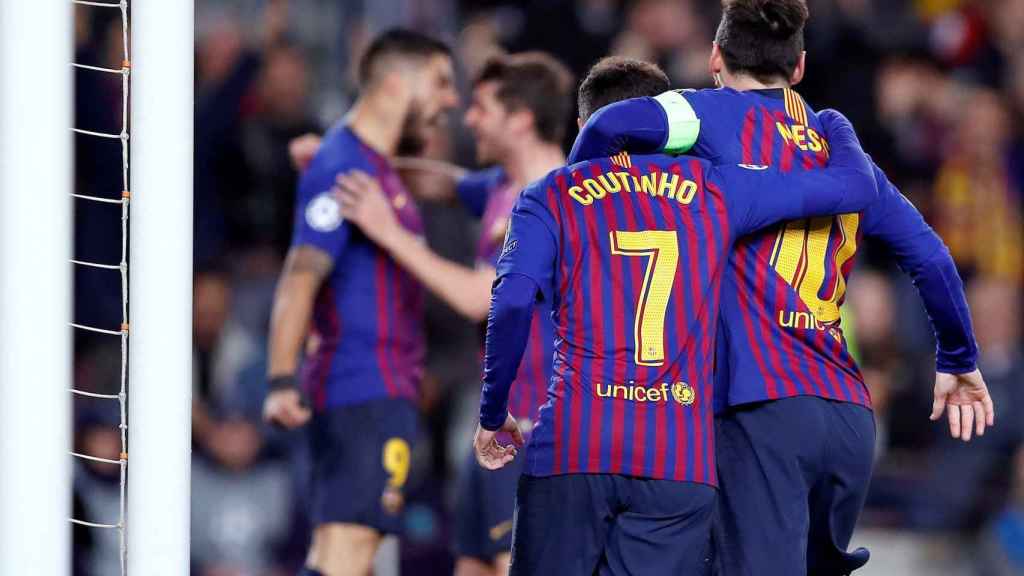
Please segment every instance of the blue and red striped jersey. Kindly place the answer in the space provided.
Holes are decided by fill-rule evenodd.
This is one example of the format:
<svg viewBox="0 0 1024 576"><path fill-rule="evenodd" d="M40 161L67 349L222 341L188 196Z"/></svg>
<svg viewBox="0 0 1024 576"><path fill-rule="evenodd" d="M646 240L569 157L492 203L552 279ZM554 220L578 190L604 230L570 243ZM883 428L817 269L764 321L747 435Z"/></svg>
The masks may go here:
<svg viewBox="0 0 1024 576"><path fill-rule="evenodd" d="M484 387L481 403L481 426L494 431L504 422L511 376L525 345L523 323L515 320L508 303L524 298L521 283L525 277L536 287L536 294L551 312L555 327L554 374L526 455L526 474L540 476L569 473L608 473L715 484L712 414L712 372L721 280L735 238L783 219L858 210L876 197L870 168L847 122L834 130L837 153L829 169L792 177L765 166L717 166L693 157L620 155L563 168L527 188L518 199L500 261L488 329ZM528 291L522 312L532 310L534 291Z"/></svg>
<svg viewBox="0 0 1024 576"><path fill-rule="evenodd" d="M840 323L840 309L860 238L861 215L854 213L788 222L738 240L730 259L730 272L724 279L719 354L723 359L715 382L724 393L717 402L722 406L801 395L811 395L870 406L870 398L857 364L847 348ZM776 166L783 172L815 170L826 165L829 150L819 121L796 92L786 89L741 92L724 89L682 93L702 122L693 152L703 157ZM727 133L735 140L727 143Z"/></svg>
<svg viewBox="0 0 1024 576"><path fill-rule="evenodd" d="M472 215L480 221L480 230L476 253L477 265L496 268L512 210L520 191L510 183L503 169L499 167L470 173L457 182L456 192L462 203ZM549 314L545 314L542 307L538 306L531 323L527 347L519 367L509 400L509 412L518 419L525 419L535 422L539 409L547 400L546 392L552 371L553 341L553 325Z"/></svg>
<svg viewBox="0 0 1024 576"><path fill-rule="evenodd" d="M422 234L422 224L417 207L386 158L365 143L347 126L341 125L331 130L324 138L321 148L300 180L292 246L312 246L330 255L334 262L333 270L318 291L313 312L311 348L302 365L301 380L317 411L387 397L415 398L421 375L425 351L422 332L423 293L419 284L356 228L343 219L332 188L337 174L356 169L375 177L390 200L402 225L413 233Z"/></svg>
<svg viewBox="0 0 1024 576"><path fill-rule="evenodd" d="M937 336L937 369L963 373L974 369L977 351L962 285L947 248L920 215L876 166L874 172L880 198L861 212L789 222L739 240L724 277L716 385L716 408L799 395L812 395L870 406L870 398L856 363L848 351L840 323L840 310L857 249L865 234L878 238L893 251L900 266L912 276L925 304ZM727 89L670 92L655 98L621 101L597 113L578 138L572 158L584 158L617 149L687 151L717 163L749 163L775 166L784 173L818 170L825 165L829 150L819 119L795 91L788 89L738 91Z"/></svg>

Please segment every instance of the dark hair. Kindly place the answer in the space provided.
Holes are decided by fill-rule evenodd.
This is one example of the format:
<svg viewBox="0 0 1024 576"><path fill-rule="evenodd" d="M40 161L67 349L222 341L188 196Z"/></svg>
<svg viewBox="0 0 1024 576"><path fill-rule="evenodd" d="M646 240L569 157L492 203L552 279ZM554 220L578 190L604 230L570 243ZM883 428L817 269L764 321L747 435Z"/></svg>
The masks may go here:
<svg viewBox="0 0 1024 576"><path fill-rule="evenodd" d="M797 66L804 47L803 29L809 15L805 0L723 0L723 14L716 35L715 41L730 72L747 74L762 82L769 82L780 77L789 80Z"/></svg>
<svg viewBox="0 0 1024 576"><path fill-rule="evenodd" d="M656 64L636 59L614 56L604 58L592 66L579 88L578 97L578 112L581 119L586 121L593 112L608 104L635 97L655 96L670 89L670 82L666 74Z"/></svg>
<svg viewBox="0 0 1024 576"><path fill-rule="evenodd" d="M452 56L451 49L441 41L421 33L405 29L394 28L386 31L377 36L369 45L360 60L358 68L358 78L361 85L366 87L376 74L382 62L392 57L405 58L427 58L438 54Z"/></svg>
<svg viewBox="0 0 1024 576"><path fill-rule="evenodd" d="M519 54L495 57L487 61L475 79L474 86L491 81L498 83L497 97L508 110L526 109L532 113L536 132L541 140L552 143L561 143L571 109L572 74L563 64L553 57L543 52L525 52Z"/></svg>

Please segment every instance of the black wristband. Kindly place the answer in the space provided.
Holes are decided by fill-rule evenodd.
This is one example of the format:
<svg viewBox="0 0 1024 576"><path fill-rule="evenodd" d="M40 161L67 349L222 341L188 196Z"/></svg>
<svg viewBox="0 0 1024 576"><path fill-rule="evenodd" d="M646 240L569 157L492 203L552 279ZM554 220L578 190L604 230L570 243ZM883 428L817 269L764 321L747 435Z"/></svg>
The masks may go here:
<svg viewBox="0 0 1024 576"><path fill-rule="evenodd" d="M298 384L297 378L293 375L283 375L270 378L268 384L269 392L274 392L288 390L294 390L299 394L300 404L304 407L308 408L312 405L307 394Z"/></svg>
<svg viewBox="0 0 1024 576"><path fill-rule="evenodd" d="M269 391L273 392L283 390L294 389L298 390L297 378L293 375L283 375L281 376L276 376L269 379L268 385Z"/></svg>

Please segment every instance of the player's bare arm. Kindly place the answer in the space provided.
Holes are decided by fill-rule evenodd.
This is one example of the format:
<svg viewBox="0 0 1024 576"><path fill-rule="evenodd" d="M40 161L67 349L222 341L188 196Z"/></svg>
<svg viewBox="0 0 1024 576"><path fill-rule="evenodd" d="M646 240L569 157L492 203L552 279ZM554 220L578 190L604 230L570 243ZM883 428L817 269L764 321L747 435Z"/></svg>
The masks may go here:
<svg viewBox="0 0 1024 576"><path fill-rule="evenodd" d="M396 262L461 315L475 321L481 321L486 318L490 303L490 288L496 276L492 267L469 268L450 261L436 254L419 238L400 225L391 206L376 180L359 170L339 175L337 182L337 193L342 206L343 217L356 226L370 239L387 251Z"/></svg>
<svg viewBox="0 0 1024 576"><path fill-rule="evenodd" d="M434 202L447 202L455 200L455 185L468 174L468 170L462 167L452 163L429 158L405 156L399 156L392 160L393 165L401 174L410 191L419 199Z"/></svg>
<svg viewBox="0 0 1024 576"><path fill-rule="evenodd" d="M410 190L420 199L435 202L450 201L455 199L454 184L467 175L468 170L453 163L427 158L399 156L393 159L393 166L406 178ZM292 165L298 171L302 172L307 168L319 150L322 143L322 137L313 133L308 133L292 139L289 143L289 154Z"/></svg>
<svg viewBox="0 0 1024 576"><path fill-rule="evenodd" d="M327 253L310 246L301 246L290 249L276 290L272 312L269 339L268 377L271 383L271 390L264 403L263 417L269 422L289 428L303 426L311 416L310 407L305 405L295 379L299 355L307 333L316 293L333 266L333 261Z"/></svg>

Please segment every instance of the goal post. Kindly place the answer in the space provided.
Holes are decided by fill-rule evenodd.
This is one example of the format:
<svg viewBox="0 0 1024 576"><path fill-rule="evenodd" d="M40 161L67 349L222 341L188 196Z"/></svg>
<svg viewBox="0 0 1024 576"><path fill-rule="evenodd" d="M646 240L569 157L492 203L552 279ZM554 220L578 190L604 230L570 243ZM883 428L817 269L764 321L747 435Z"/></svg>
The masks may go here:
<svg viewBox="0 0 1024 576"><path fill-rule="evenodd" d="M133 2L131 8L131 207L129 305L130 332L129 365L129 410L127 527L128 573L133 575L178 576L189 573L189 551L192 361L192 244L194 28L194 6L191 0Z"/></svg>
<svg viewBox="0 0 1024 576"><path fill-rule="evenodd" d="M0 1L0 428L0 574L36 574L42 576L64 576L70 572L70 544L71 460L70 451L71 318L71 108L72 6L67 1Z"/></svg>

